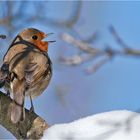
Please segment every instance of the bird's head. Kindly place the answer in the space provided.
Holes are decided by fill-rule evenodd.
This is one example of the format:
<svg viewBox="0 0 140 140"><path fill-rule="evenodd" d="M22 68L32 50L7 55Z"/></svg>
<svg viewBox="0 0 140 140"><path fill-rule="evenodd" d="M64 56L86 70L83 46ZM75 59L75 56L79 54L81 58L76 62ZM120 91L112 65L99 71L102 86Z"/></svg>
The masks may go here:
<svg viewBox="0 0 140 140"><path fill-rule="evenodd" d="M20 37L24 40L29 42L33 44L40 50L44 52L47 52L48 50L48 46L50 42L56 42L54 41L43 41L43 39L47 37L51 34L53 33L49 33L47 34L37 29L33 28L28 28L26 29L25 29L21 32L19 34Z"/></svg>

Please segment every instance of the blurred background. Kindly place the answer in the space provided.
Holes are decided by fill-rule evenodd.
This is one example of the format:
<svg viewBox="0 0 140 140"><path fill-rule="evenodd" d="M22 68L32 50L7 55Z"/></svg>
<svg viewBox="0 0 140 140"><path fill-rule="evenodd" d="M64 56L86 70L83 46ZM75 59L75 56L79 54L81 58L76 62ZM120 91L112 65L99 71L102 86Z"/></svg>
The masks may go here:
<svg viewBox="0 0 140 140"><path fill-rule="evenodd" d="M107 45L114 49L119 50L121 49L120 44L116 43L113 36L109 30L110 24L114 27L125 43L133 49L140 49L140 14L139 16L140 8L140 2L126 2L80 1L27 1L0 1L0 34L4 34L8 37L4 40L0 39L0 61L2 64L2 59L11 42L14 38L22 29L30 27L37 28L47 33L51 32L55 33L49 37L48 40L56 40L56 42L49 45L49 54L53 63L53 76L49 86L42 95L34 99L34 104L36 113L46 120L50 125L70 122L83 117L107 111L124 109L125 110L137 111L140 107L140 74L139 76L140 68L140 57L116 56L110 60L94 72L88 73L87 70L93 67L96 62L92 59L76 65L68 65L62 62L67 58L81 55L83 52L67 42L61 37L65 34L71 35L76 40L82 41L98 49L105 49ZM1 127L0 130L0 139L15 139L8 131ZM30 108L30 103L28 98L26 98L26 108Z"/></svg>

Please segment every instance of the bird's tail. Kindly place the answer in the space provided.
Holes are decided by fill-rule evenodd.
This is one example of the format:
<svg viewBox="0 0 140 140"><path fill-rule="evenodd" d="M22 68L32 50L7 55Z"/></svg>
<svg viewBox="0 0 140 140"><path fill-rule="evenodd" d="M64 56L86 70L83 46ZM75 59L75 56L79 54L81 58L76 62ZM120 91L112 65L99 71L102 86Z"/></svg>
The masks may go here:
<svg viewBox="0 0 140 140"><path fill-rule="evenodd" d="M0 69L0 88L2 88L4 86L6 78L7 77L9 72L8 69L8 65L7 64L3 64Z"/></svg>
<svg viewBox="0 0 140 140"><path fill-rule="evenodd" d="M16 123L23 120L25 118L24 107L25 90L24 82L25 83L23 80L18 80L16 77L11 84L11 86L13 94L13 101L11 111L11 121L14 123Z"/></svg>

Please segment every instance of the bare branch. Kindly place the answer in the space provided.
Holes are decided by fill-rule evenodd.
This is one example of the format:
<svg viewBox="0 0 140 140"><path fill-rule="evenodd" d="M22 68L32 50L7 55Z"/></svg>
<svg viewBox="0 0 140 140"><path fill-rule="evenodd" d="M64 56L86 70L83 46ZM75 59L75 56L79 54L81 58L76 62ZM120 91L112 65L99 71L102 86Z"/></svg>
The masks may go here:
<svg viewBox="0 0 140 140"><path fill-rule="evenodd" d="M123 48L120 50L114 49L108 45L107 46L106 48L100 49L93 47L88 43L86 43L81 40L79 40L75 38L71 35L67 33L63 33L61 36L62 40L63 40L68 43L75 47L79 50L82 51L82 54L74 55L74 56L67 58L63 57L63 59L61 59L62 62L67 65L78 65L92 60L95 61L95 59L105 57L106 58L100 59L92 66L86 69L85 71L89 74L96 72L100 67L113 58L117 56L127 56L140 57L140 50L135 49L131 48L127 45L124 42L119 36L116 31L114 27L112 25L110 28L110 31L113 36L116 40L116 42ZM84 55L83 54L86 54L86 56Z"/></svg>
<svg viewBox="0 0 140 140"><path fill-rule="evenodd" d="M73 27L77 22L80 16L81 12L82 5L82 1L77 1L75 4L74 8L71 12L71 14L69 18L63 21L61 20L57 20L47 17L44 18L44 16L42 17L40 16L38 17L39 21L40 21L45 24L50 24L52 27L52 25L56 27L60 27L73 28Z"/></svg>
<svg viewBox="0 0 140 140"><path fill-rule="evenodd" d="M101 51L100 50L95 48L91 48L93 47L87 43L81 41L74 38L74 37L67 33L65 33L61 35L62 40L63 40L68 43L73 45L84 52L88 53L93 55L94 54L98 54L96 53Z"/></svg>
<svg viewBox="0 0 140 140"><path fill-rule="evenodd" d="M42 137L44 130L48 128L48 125L43 119L33 112L29 112L29 110L25 109L26 117L24 121L17 123L19 124L14 124L10 121L10 117L9 116L11 107L12 99L4 94L5 93L0 92L0 124L13 134L17 139L40 139Z"/></svg>
<svg viewBox="0 0 140 140"><path fill-rule="evenodd" d="M88 61L92 59L94 57L91 55L74 55L76 56L68 57L67 58L62 56L59 58L60 62L64 63L62 64L71 65L79 65L85 62L86 61Z"/></svg>

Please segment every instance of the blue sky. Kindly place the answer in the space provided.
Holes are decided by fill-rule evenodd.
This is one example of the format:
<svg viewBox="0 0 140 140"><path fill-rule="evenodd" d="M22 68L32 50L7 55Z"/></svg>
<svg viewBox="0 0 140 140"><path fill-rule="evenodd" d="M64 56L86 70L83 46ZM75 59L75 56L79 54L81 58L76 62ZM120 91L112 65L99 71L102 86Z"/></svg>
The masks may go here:
<svg viewBox="0 0 140 140"><path fill-rule="evenodd" d="M130 57L117 57L111 61L110 61L95 73L96 74L88 75L84 74L83 70L88 66L92 66L93 63L89 63L81 66L75 67L70 67L59 64L57 60L58 55L61 54L65 55L68 54L72 54L76 52L73 47L63 42L59 37L60 33L67 32L71 34L70 30L59 28L52 26L45 26L40 24L34 23L30 25L25 25L24 24L25 28L29 26L38 28L47 32L54 32L55 34L50 38L58 41L50 46L49 53L52 59L54 68L53 77L49 87L42 95L34 100L35 109L37 113L41 116L50 124L62 123L69 122L82 117L101 112L113 110L124 109L135 111L140 108L140 82L140 78L139 74L140 70L140 58ZM120 47L114 40L114 39L108 30L109 25L113 25L119 34L130 47L140 49L140 14L139 16L140 8L140 2L100 2L86 1L83 2L81 14L79 19L76 25L75 24L75 29L80 33L83 38L90 35L94 32L98 30L100 33L100 39L96 43L91 45L97 47L104 48L106 44L110 44L113 48L120 49ZM54 1L48 3L48 8L45 14L49 16L59 20L66 19L70 16L72 8L74 7L74 2L58 2ZM29 101L27 98L26 103L26 107L29 107ZM10 138L12 137L7 135L2 138Z"/></svg>

